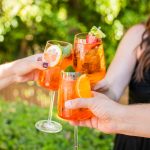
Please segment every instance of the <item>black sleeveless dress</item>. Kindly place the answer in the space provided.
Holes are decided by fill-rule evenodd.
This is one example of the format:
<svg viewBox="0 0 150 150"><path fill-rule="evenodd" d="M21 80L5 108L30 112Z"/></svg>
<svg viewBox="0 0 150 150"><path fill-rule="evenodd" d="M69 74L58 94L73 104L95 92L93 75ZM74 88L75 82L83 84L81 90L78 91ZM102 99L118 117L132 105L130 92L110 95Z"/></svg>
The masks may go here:
<svg viewBox="0 0 150 150"><path fill-rule="evenodd" d="M145 80L138 83L134 80L134 72L129 85L129 104L146 103L150 103L150 68L149 71L145 72L144 75ZM119 135L116 135L115 141L114 150L150 150L150 138L138 137L134 136L130 136L118 134ZM150 114L146 114L149 115L150 118Z"/></svg>

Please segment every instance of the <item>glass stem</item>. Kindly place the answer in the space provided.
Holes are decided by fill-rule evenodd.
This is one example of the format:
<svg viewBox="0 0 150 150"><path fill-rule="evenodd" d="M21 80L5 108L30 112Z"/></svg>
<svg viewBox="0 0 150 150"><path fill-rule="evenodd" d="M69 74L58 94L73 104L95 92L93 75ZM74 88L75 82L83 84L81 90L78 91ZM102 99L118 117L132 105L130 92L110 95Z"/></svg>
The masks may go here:
<svg viewBox="0 0 150 150"><path fill-rule="evenodd" d="M52 119L52 115L54 102L55 96L55 91L50 91L50 105L48 119L49 124L50 123Z"/></svg>
<svg viewBox="0 0 150 150"><path fill-rule="evenodd" d="M74 126L74 150L78 150L78 126Z"/></svg>

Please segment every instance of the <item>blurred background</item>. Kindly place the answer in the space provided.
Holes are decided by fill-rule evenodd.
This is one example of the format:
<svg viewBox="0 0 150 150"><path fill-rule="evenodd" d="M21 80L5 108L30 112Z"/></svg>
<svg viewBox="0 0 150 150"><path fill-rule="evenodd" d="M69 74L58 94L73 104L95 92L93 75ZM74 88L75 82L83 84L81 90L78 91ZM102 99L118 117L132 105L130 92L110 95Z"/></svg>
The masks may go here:
<svg viewBox="0 0 150 150"><path fill-rule="evenodd" d="M57 39L72 42L73 44L74 35L79 32L87 32L93 25L101 27L106 36L104 40L105 55L108 66L112 60L119 42L126 30L135 24L145 22L150 12L150 0L74 0L0 0L0 64L7 62L43 51L46 41L50 39ZM40 132L35 129L34 125L36 121L47 117L49 102L49 98L48 91L42 89L32 82L25 84L19 84L12 85L4 90L0 91L0 150L60 150L58 149L67 150L71 150L73 146L73 128L67 123L57 118L56 110L54 110L54 118L62 123L64 128L62 132L58 134L45 134ZM79 136L80 150L112 150L113 142L114 135L108 135L86 128L79 128ZM127 91L122 98L122 103L127 103Z"/></svg>

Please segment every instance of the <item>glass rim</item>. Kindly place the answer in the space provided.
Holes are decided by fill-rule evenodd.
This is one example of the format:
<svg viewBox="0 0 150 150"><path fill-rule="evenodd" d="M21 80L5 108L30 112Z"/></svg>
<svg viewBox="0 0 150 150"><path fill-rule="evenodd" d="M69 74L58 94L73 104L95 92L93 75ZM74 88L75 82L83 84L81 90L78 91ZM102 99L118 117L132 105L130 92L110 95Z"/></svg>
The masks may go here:
<svg viewBox="0 0 150 150"><path fill-rule="evenodd" d="M50 47L48 46L56 45L60 45L62 47L67 47L68 46L72 49L73 48L73 44L69 42L58 40L50 40L46 41L46 42L44 50L45 51Z"/></svg>
<svg viewBox="0 0 150 150"><path fill-rule="evenodd" d="M81 32L81 33L77 33L77 34L76 33L74 38L74 43L76 41L77 44L83 44L83 45L93 45L93 43L88 43L85 41L84 43L82 40L86 40L86 37L88 35L88 32ZM97 42L97 45L98 43L101 44L102 43L102 39L100 38L100 41ZM81 41L80 41L81 40Z"/></svg>
<svg viewBox="0 0 150 150"><path fill-rule="evenodd" d="M77 75L75 74L80 75L83 73L79 72L66 72L63 70L61 72L62 74L66 74L70 75L68 74L73 75Z"/></svg>
<svg viewBox="0 0 150 150"><path fill-rule="evenodd" d="M72 46L73 45L69 42L58 40L50 40L46 41L46 44L54 44L50 42L56 42L61 43L68 44Z"/></svg>
<svg viewBox="0 0 150 150"><path fill-rule="evenodd" d="M78 36L83 35L87 35L89 33L87 32L81 32L76 34L75 33L75 38L78 38Z"/></svg>

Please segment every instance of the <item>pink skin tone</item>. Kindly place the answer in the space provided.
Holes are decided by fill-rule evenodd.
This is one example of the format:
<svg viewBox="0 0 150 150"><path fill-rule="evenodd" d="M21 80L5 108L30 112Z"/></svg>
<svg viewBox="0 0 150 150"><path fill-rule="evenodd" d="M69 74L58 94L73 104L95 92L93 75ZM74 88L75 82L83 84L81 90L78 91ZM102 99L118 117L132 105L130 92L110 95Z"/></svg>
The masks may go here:
<svg viewBox="0 0 150 150"><path fill-rule="evenodd" d="M71 109L82 108L89 108L92 112L96 116L88 120L76 122L72 121L70 122L72 125L83 126L97 129L104 132L109 133L118 133L137 136L150 137L150 118L148 114L150 113L150 104L133 105L127 106L117 103L124 90L128 86L137 61L140 57L144 49L140 49L139 45L142 39L141 37L146 28L140 24L132 27L127 31L120 43L114 58L111 64L108 69L107 73L104 79L96 84L93 90L98 91L94 93L94 98L85 99L83 98L72 100L66 102L66 107ZM104 94L97 93L99 92Z"/></svg>
<svg viewBox="0 0 150 150"><path fill-rule="evenodd" d="M44 63L44 66L41 57L42 59L42 54L37 54L24 58L8 63L7 63L0 65L0 90L6 87L15 82L24 82L32 80L37 80L38 72L38 70L44 70L46 66L47 68L48 66L48 64Z"/></svg>

